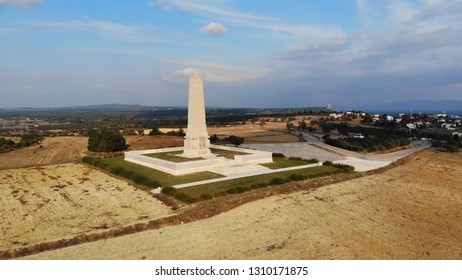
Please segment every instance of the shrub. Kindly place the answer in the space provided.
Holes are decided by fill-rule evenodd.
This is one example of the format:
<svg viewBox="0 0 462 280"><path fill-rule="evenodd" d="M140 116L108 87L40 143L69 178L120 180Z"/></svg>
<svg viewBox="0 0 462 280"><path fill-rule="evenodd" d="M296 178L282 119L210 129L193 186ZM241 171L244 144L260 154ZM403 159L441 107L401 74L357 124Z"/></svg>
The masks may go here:
<svg viewBox="0 0 462 280"><path fill-rule="evenodd" d="M213 199L213 196L209 194L201 194L200 199L203 200L208 200Z"/></svg>
<svg viewBox="0 0 462 280"><path fill-rule="evenodd" d="M175 194L175 198L179 200L189 204L194 203L198 201L196 198L191 197L188 195L184 193L180 193L182 192Z"/></svg>
<svg viewBox="0 0 462 280"><path fill-rule="evenodd" d="M94 161L95 159L91 157L86 156L82 158L82 162L92 165L94 164Z"/></svg>
<svg viewBox="0 0 462 280"><path fill-rule="evenodd" d="M131 180L135 181L134 182L138 184L142 183L145 178L143 176L136 174L134 174L131 178Z"/></svg>
<svg viewBox="0 0 462 280"><path fill-rule="evenodd" d="M257 183L259 184L254 184L250 186L251 189L264 188L268 186L268 183Z"/></svg>
<svg viewBox="0 0 462 280"><path fill-rule="evenodd" d="M328 160L323 162L323 166L332 166L333 164L333 162Z"/></svg>
<svg viewBox="0 0 462 280"><path fill-rule="evenodd" d="M304 160L300 157L289 157L289 160L301 160L299 161Z"/></svg>
<svg viewBox="0 0 462 280"><path fill-rule="evenodd" d="M172 187L164 187L163 189L162 187L161 193L172 196L175 196L176 192L177 194L177 189L176 189Z"/></svg>
<svg viewBox="0 0 462 280"><path fill-rule="evenodd" d="M349 165L345 164L338 163L334 164L331 166L344 170L346 172L351 172L355 170L354 166Z"/></svg>
<svg viewBox="0 0 462 280"><path fill-rule="evenodd" d="M119 175L125 178L130 179L131 179L134 174L134 172L132 171L127 170L123 169L121 170Z"/></svg>
<svg viewBox="0 0 462 280"><path fill-rule="evenodd" d="M311 164L318 163L319 163L319 160L314 158L306 160L304 160L308 163L313 163Z"/></svg>
<svg viewBox="0 0 462 280"><path fill-rule="evenodd" d="M145 185L151 188L155 188L153 189L161 187L161 184L158 182L154 180L147 180L145 183Z"/></svg>
<svg viewBox="0 0 462 280"><path fill-rule="evenodd" d="M116 168L112 168L110 172L115 175L120 175L125 169L122 168L122 167L118 167Z"/></svg>
<svg viewBox="0 0 462 280"><path fill-rule="evenodd" d="M272 155L273 157L278 158L285 158L286 156L282 153L274 153L273 151Z"/></svg>
<svg viewBox="0 0 462 280"><path fill-rule="evenodd" d="M288 179L292 181L301 181L305 179L305 176L297 174L293 174L289 176Z"/></svg>
<svg viewBox="0 0 462 280"><path fill-rule="evenodd" d="M244 138L233 135L232 135L227 138L227 139L230 143L237 147L243 143L244 143L245 138L244 140Z"/></svg>
<svg viewBox="0 0 462 280"><path fill-rule="evenodd" d="M432 146L438 148L443 146L443 143L441 141L437 140L436 140L432 142Z"/></svg>
<svg viewBox="0 0 462 280"><path fill-rule="evenodd" d="M447 152L453 153L457 153L458 151L458 147L457 147L453 145L445 145L444 148L445 148Z"/></svg>
<svg viewBox="0 0 462 280"><path fill-rule="evenodd" d="M276 177L272 179L269 183L269 185L280 185L285 183L285 180L284 179L279 177Z"/></svg>

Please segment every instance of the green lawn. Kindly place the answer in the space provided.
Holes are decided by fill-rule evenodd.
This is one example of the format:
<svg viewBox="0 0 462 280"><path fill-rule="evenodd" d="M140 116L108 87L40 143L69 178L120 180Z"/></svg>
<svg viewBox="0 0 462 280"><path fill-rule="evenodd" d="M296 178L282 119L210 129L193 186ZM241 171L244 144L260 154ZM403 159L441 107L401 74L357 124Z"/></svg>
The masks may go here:
<svg viewBox="0 0 462 280"><path fill-rule="evenodd" d="M212 153L229 159L234 159L234 156L237 155L246 155L250 154L248 153L233 151L218 149L212 148L210 149Z"/></svg>
<svg viewBox="0 0 462 280"><path fill-rule="evenodd" d="M309 177L318 177L341 171L337 168L329 166L318 166L320 167L315 167L296 170L279 172L268 174L249 177L207 184L185 188L179 189L177 190L188 195L188 196L197 198L203 194L216 195L220 193L225 192L229 189L232 189L238 187L246 188L256 184L269 182L273 179L277 177L286 178L294 174L297 175L301 175Z"/></svg>
<svg viewBox="0 0 462 280"><path fill-rule="evenodd" d="M172 152L155 153L149 154L144 154L144 156L146 156L160 159L164 160L178 163L183 162L187 162L200 160L204 159L200 157L196 158L185 158L177 155L179 155L183 153L183 151L174 151Z"/></svg>
<svg viewBox="0 0 462 280"><path fill-rule="evenodd" d="M202 172L186 175L180 176L176 176L166 173L147 167L125 161L123 157L114 157L112 158L104 158L99 160L111 166L107 169L122 167L126 170L135 172L135 173L148 178L155 181L159 182L163 187L168 186L193 182L224 177L224 176L215 173L209 172Z"/></svg>
<svg viewBox="0 0 462 280"><path fill-rule="evenodd" d="M296 159L297 160L285 158L273 157L273 161L272 163L260 164L263 166L267 167L271 169L277 169L290 167L297 166L305 165L310 164L310 163L304 160L300 160Z"/></svg>

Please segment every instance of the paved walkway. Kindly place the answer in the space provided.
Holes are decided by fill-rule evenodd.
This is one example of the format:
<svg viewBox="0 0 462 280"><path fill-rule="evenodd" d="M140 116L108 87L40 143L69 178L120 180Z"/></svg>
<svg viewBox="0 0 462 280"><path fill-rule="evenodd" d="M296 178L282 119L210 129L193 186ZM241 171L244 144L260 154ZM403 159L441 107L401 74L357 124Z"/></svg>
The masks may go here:
<svg viewBox="0 0 462 280"><path fill-rule="evenodd" d="M356 171L362 172L380 168L388 165L394 161L426 148L430 147L430 144L425 142L413 142L413 148L386 154L363 154L338 148L325 144L319 139L308 134L304 134L303 136L307 142L301 143L263 144L250 144L242 145L243 148L249 148L258 150L282 153L288 157L301 157L307 159L315 158L322 162L328 160L338 163L348 164L354 166ZM209 171L225 175L226 177L171 186L177 188L182 188L230 180L247 177L313 167L321 164L311 164L307 165L278 169L271 169L258 165L246 165L226 167L218 167L214 170ZM159 192L161 189L156 189L152 192Z"/></svg>
<svg viewBox="0 0 462 280"><path fill-rule="evenodd" d="M247 172L237 173L221 178L206 180L195 182L183 184L175 185L171 187L177 188L185 188L193 186L224 181L253 176L280 172L308 168L318 166L322 163L315 163L317 164L313 164L297 166L285 168L277 169L271 169L267 168L266 170L260 169L262 170L255 170ZM251 166L246 166L250 169Z"/></svg>
<svg viewBox="0 0 462 280"><path fill-rule="evenodd" d="M380 168L388 165L392 162L416 152L430 147L429 143L425 141L417 141L412 143L413 147L408 149L386 154L364 154L346 150L325 144L322 140L307 133L302 134L307 142L301 143L267 144L252 144L242 145L245 147L260 150L276 152L282 153L288 157L293 156L305 158L316 158L322 162L328 160L338 163L348 164L354 166L356 171L362 172Z"/></svg>

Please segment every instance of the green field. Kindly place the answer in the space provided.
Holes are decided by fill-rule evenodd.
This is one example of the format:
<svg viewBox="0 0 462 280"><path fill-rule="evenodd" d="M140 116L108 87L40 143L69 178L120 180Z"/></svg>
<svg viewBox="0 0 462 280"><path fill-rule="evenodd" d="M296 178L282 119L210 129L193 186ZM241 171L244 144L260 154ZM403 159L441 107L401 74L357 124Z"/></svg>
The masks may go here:
<svg viewBox="0 0 462 280"><path fill-rule="evenodd" d="M186 175L180 176L176 176L153 169L125 161L123 157L114 157L110 158L105 158L99 159L110 167L104 168L110 170L113 168L123 168L128 171L131 171L142 176L158 182L162 185L162 187L193 182L224 177L224 176L215 173L209 172L202 172Z"/></svg>
<svg viewBox="0 0 462 280"><path fill-rule="evenodd" d="M144 156L146 156L156 158L164 160L178 163L185 162L195 161L199 160L203 160L204 159L200 157L196 158L185 158L177 155L179 155L183 153L183 151L174 151L172 152L164 152L160 153L144 154Z"/></svg>
<svg viewBox="0 0 462 280"><path fill-rule="evenodd" d="M273 157L273 161L272 163L260 164L263 166L267 167L271 169L277 169L304 165L311 164L311 163L304 160L295 159L283 158L277 157Z"/></svg>
<svg viewBox="0 0 462 280"><path fill-rule="evenodd" d="M230 159L234 159L234 156L237 155L248 155L249 153L233 151L226 150L220 149L210 148L212 149L210 149L212 153L217 155L220 156Z"/></svg>
<svg viewBox="0 0 462 280"><path fill-rule="evenodd" d="M169 186L224 177L224 176L210 172L200 172L192 174L180 176L171 175L157 170L132 163L124 160L123 156L117 156L108 158L93 158L85 157L83 161L122 177L127 178L139 184L151 187L162 187L165 193L173 196L178 199L188 203L193 203L199 200L208 199L218 196L236 193L240 193L254 189L283 184L293 181L298 181L330 175L343 172L350 172L350 170L337 166L319 166L288 171L282 171L269 174L248 177L195 186L187 188L176 189ZM309 163L307 161L295 158L274 158L273 168L282 168L290 166L295 166Z"/></svg>
<svg viewBox="0 0 462 280"><path fill-rule="evenodd" d="M313 178L340 172L342 171L337 168L329 166L318 166L320 167L315 167L296 170L279 172L268 174L249 177L242 178L231 180L212 183L180 189L177 190L188 195L188 196L197 198L204 194L215 196L227 191L227 190L239 187L244 188L249 188L253 185L264 183L268 183L275 178L286 178L292 175L300 175Z"/></svg>

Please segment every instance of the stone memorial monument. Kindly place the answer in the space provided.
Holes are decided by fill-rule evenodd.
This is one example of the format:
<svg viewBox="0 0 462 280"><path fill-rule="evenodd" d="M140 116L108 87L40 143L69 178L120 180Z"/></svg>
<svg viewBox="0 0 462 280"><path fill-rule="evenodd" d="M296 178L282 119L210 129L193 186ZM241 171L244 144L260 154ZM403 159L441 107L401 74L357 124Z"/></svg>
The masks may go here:
<svg viewBox="0 0 462 280"><path fill-rule="evenodd" d="M212 154L209 148L210 146L210 142L206 125L205 102L202 76L200 72L195 72L190 75L189 82L188 120L187 131L184 142L184 151L182 155L184 157L191 158L212 156Z"/></svg>
<svg viewBox="0 0 462 280"><path fill-rule="evenodd" d="M205 102L202 76L198 71L190 75L189 82L188 121L186 136L184 142L184 147L179 147L132 151L125 152L124 155L125 160L133 163L151 168L177 176L199 172L207 171L228 176L233 175L248 176L253 176L256 172L260 174L271 172L268 168L260 165L259 164L272 162L272 152L252 150L234 147L215 145L211 145L208 134L206 125ZM172 156L177 156L190 159L189 160L178 162L155 157L156 153L171 153ZM236 153L232 158L226 158L218 153L213 155L210 148L224 151L229 154Z"/></svg>

